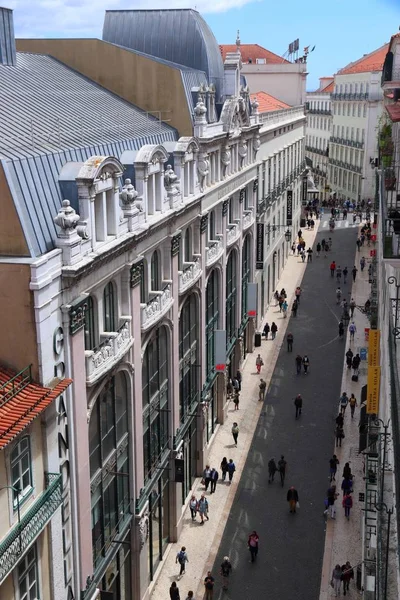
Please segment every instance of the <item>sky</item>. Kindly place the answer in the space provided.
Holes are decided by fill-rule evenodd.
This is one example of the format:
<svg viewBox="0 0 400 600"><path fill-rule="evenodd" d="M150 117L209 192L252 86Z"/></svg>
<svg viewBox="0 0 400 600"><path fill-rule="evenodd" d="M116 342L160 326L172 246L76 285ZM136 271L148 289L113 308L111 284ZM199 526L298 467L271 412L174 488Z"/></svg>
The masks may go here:
<svg viewBox="0 0 400 600"><path fill-rule="evenodd" d="M299 37L301 51L305 46L316 47L309 56L307 90L317 89L319 77L332 75L339 69L388 42L391 36L400 30L400 0L309 0L305 3L298 0L286 0L280 3L269 0L171 0L167 3L162 0L3 0L1 5L14 9L15 32L17 37L101 37L105 9L174 8L196 8L206 20L219 43L234 43L239 29L241 43L256 43L279 55L284 55L290 42Z"/></svg>

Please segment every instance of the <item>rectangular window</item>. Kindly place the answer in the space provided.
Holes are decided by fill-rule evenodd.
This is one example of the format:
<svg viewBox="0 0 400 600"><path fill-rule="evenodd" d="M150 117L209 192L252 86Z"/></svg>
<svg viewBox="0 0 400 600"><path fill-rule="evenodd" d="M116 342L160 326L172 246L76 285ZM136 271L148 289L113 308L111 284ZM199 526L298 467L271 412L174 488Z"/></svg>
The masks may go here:
<svg viewBox="0 0 400 600"><path fill-rule="evenodd" d="M23 502L29 495L33 489L31 465L31 459L30 438L26 435L15 445L10 457L11 465L11 484L13 488L13 507L16 511L19 500L19 503Z"/></svg>
<svg viewBox="0 0 400 600"><path fill-rule="evenodd" d="M19 600L38 600L40 597L38 582L38 575L37 560L36 545L33 545L21 560L18 565L18 596Z"/></svg>

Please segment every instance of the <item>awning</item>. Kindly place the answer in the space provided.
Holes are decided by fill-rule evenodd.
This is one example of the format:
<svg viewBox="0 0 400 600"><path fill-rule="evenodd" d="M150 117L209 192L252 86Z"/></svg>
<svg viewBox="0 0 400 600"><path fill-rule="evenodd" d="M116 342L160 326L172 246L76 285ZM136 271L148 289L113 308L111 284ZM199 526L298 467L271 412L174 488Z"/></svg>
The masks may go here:
<svg viewBox="0 0 400 600"><path fill-rule="evenodd" d="M72 379L54 379L54 387L44 387L32 381L30 366L19 373L16 373L9 369L0 366L0 450L2 450L34 420L38 416L59 396L63 393L68 386L72 383Z"/></svg>

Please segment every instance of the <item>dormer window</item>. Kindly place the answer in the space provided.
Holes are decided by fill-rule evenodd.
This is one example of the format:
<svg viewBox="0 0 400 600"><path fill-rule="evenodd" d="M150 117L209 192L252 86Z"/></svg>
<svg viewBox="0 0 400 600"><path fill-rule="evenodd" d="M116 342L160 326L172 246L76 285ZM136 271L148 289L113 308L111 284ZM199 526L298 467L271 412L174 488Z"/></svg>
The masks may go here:
<svg viewBox="0 0 400 600"><path fill-rule="evenodd" d="M256 58L256 64L266 64L266 59L264 58Z"/></svg>

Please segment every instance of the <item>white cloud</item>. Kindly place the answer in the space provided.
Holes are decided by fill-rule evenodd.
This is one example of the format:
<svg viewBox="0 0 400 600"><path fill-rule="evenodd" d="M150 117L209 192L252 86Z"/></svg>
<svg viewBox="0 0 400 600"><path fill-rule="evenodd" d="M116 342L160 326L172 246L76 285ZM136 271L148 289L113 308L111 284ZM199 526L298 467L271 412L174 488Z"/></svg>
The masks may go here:
<svg viewBox="0 0 400 600"><path fill-rule="evenodd" d="M159 9L166 8L165 0L153 0L150 6L147 0L9 0L5 0L3 5L14 9L14 24L17 37L45 37L49 36L68 37L101 37L105 10L110 9L146 9L150 8ZM258 0L170 0L167 8L196 8L201 14L214 13L222 13Z"/></svg>

